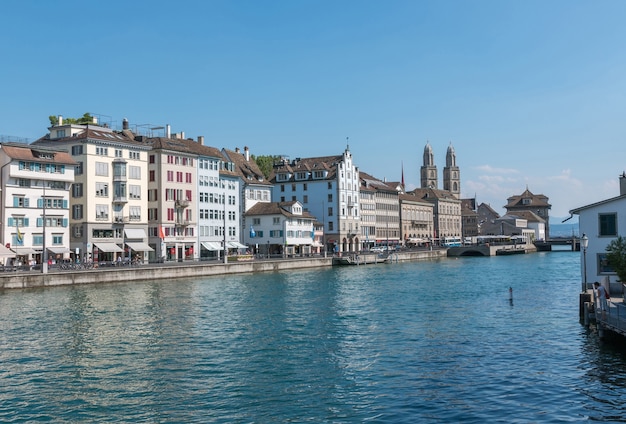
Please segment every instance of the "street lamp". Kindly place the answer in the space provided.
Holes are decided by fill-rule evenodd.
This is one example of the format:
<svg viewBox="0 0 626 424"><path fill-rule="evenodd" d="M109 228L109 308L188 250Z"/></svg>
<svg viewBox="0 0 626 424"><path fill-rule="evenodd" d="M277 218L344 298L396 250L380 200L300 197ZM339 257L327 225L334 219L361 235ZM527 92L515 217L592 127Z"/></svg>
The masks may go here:
<svg viewBox="0 0 626 424"><path fill-rule="evenodd" d="M588 237L584 233L580 241L581 242L581 246L583 250L583 283L582 292L585 293L587 288L587 279L586 254L589 241Z"/></svg>

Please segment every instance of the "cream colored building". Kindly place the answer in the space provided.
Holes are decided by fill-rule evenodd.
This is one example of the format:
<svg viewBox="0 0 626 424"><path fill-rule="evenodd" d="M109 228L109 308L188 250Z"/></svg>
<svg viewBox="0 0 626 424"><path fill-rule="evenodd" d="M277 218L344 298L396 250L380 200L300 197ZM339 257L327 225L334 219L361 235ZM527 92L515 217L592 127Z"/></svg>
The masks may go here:
<svg viewBox="0 0 626 424"><path fill-rule="evenodd" d="M66 149L77 163L70 198L70 248L80 259L109 264L119 259L128 260L133 256L145 262L151 249L147 244L148 214L148 152L152 149L149 145L136 141L125 120L123 131L114 131L106 125L90 124L64 124L61 116L58 122L49 128L50 132L32 145L47 146L59 149Z"/></svg>

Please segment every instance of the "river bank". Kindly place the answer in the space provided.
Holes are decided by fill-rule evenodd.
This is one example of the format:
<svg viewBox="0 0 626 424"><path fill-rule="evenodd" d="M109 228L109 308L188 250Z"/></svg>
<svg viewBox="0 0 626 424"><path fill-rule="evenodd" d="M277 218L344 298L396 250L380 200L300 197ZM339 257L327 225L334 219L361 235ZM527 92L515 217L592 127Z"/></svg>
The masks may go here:
<svg viewBox="0 0 626 424"><path fill-rule="evenodd" d="M13 271L0 274L0 289L19 289L58 286L137 281L152 281L202 277L207 276L286 271L298 269L331 267L333 263L333 257L309 257L306 258L270 259L238 261L231 261L226 264L214 261L209 263L195 262L180 262L91 269L87 270L65 270L53 269L44 274L36 271ZM443 258L447 255L445 250L435 250L431 251L413 251L393 253L396 261L411 261L437 259Z"/></svg>

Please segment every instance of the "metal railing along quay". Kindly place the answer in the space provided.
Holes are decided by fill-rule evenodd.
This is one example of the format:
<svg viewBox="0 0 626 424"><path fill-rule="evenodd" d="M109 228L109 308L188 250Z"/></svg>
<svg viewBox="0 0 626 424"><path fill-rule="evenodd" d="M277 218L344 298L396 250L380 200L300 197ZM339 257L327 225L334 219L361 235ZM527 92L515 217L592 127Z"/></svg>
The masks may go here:
<svg viewBox="0 0 626 424"><path fill-rule="evenodd" d="M603 311L600 308L599 300L596 299L594 307L596 323L597 323L600 329L608 330L619 334L626 337L626 306L622 300L618 302L614 302L611 300L607 300L607 310Z"/></svg>

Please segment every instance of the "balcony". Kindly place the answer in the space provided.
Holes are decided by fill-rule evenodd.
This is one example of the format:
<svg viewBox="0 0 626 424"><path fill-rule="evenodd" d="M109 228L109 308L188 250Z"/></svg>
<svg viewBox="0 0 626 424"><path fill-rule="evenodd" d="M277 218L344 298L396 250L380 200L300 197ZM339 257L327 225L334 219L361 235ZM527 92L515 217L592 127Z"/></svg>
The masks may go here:
<svg viewBox="0 0 626 424"><path fill-rule="evenodd" d="M115 203L127 203L128 201L127 197L125 196L113 196L112 202Z"/></svg>
<svg viewBox="0 0 626 424"><path fill-rule="evenodd" d="M123 223L128 222L128 218L126 218L122 216L115 216L114 218L114 222L117 223Z"/></svg>
<svg viewBox="0 0 626 424"><path fill-rule="evenodd" d="M176 200L175 203L176 208L181 209L187 208L189 205L189 200Z"/></svg>

